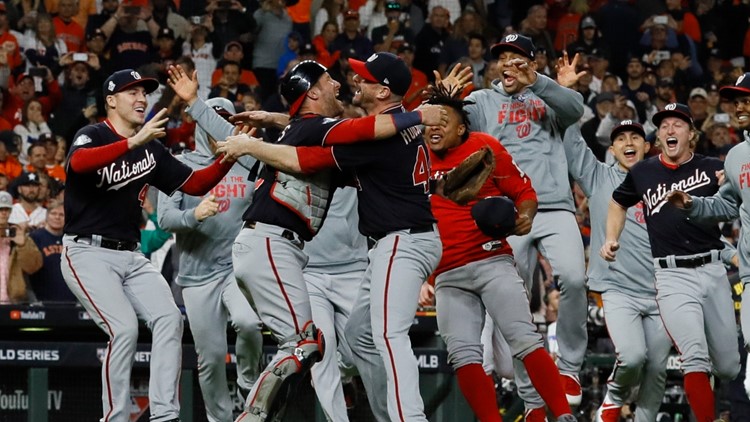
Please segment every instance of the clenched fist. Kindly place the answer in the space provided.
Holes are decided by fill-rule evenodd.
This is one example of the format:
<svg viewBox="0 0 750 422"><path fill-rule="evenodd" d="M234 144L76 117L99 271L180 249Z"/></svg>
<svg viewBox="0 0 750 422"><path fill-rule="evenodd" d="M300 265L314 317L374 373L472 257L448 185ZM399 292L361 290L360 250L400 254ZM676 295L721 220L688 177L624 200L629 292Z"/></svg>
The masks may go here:
<svg viewBox="0 0 750 422"><path fill-rule="evenodd" d="M194 211L195 218L200 222L201 222L208 218L217 214L219 206L214 195L209 195L201 201Z"/></svg>

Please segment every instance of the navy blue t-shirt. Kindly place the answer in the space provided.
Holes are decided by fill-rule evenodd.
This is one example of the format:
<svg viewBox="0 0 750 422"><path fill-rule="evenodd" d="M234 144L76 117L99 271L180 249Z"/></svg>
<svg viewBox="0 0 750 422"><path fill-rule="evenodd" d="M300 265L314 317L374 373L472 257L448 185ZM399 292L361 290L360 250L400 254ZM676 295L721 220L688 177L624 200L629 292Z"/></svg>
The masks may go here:
<svg viewBox="0 0 750 422"><path fill-rule="evenodd" d="M140 242L140 230L142 202L150 185L170 195L183 185L192 173L192 169L174 158L160 142L152 141L143 146L127 152L105 167L88 173L77 173L68 164L66 169L67 175L64 206L66 221L64 230L66 234L89 236L98 235L118 240ZM84 127L75 135L68 159L79 149L104 146L124 139L106 121Z"/></svg>
<svg viewBox="0 0 750 422"><path fill-rule="evenodd" d="M420 127L411 127L387 139L370 142L346 145L335 145L332 150L337 165L343 170L352 170L355 176L358 192L359 229L364 236L380 236L393 231L428 226L436 221L432 213L429 198L429 178L430 168L429 157ZM399 105L384 111L384 115L404 112L403 107Z"/></svg>
<svg viewBox="0 0 750 422"><path fill-rule="evenodd" d="M725 247L720 239L720 231L717 224L702 224L692 220L666 200L666 195L673 190L680 190L696 196L712 196L719 188L716 171L723 169L723 163L718 159L695 154L691 159L675 168L662 163L659 156L649 158L634 165L622 183L613 193L612 200L625 207L631 207L643 200L646 221L653 257L657 258L671 255L682 256L708 252L713 249L721 250Z"/></svg>
<svg viewBox="0 0 750 422"><path fill-rule="evenodd" d="M38 248L41 252L43 260L43 265L41 269L29 277L31 286L38 300L43 301L68 302L76 302L76 298L66 284L62 275L60 263L62 250L62 235L56 235L43 228L31 231L30 236Z"/></svg>

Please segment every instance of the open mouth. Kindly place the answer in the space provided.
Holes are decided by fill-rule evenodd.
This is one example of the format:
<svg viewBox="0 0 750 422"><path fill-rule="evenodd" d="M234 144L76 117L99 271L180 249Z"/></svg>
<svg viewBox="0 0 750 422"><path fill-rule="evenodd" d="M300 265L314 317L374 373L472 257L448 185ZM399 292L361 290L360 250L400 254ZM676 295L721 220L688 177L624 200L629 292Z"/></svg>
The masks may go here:
<svg viewBox="0 0 750 422"><path fill-rule="evenodd" d="M432 144L436 144L440 142L443 138L443 136L439 134L432 134L429 138L429 142Z"/></svg>
<svg viewBox="0 0 750 422"><path fill-rule="evenodd" d="M628 158L634 158L636 155L636 151L633 149L626 149L624 152L625 157Z"/></svg>
<svg viewBox="0 0 750 422"><path fill-rule="evenodd" d="M144 114L145 112L145 107L143 106L139 106L134 108L135 112L139 114Z"/></svg>
<svg viewBox="0 0 750 422"><path fill-rule="evenodd" d="M677 138L673 137L668 137L666 140L666 144L669 149L674 148L676 147L678 142Z"/></svg>
<svg viewBox="0 0 750 422"><path fill-rule="evenodd" d="M737 117L738 121L743 123L746 122L750 121L750 115L748 114L739 114Z"/></svg>
<svg viewBox="0 0 750 422"><path fill-rule="evenodd" d="M509 85L513 83L516 79L510 72L506 71L505 71L502 73L503 77L503 81L505 85Z"/></svg>

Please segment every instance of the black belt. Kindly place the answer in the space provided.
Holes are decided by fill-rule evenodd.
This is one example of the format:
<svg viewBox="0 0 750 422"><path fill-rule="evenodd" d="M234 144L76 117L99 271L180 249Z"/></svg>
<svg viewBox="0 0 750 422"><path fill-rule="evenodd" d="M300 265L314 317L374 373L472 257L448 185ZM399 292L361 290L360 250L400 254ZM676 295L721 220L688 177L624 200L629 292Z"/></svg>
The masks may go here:
<svg viewBox="0 0 750 422"><path fill-rule="evenodd" d="M415 234L431 232L435 229L431 223L430 225L420 226L415 227L408 229L410 234ZM388 232L386 233L381 233L370 235L369 237L376 241L378 241L392 232ZM398 230L393 230L396 231Z"/></svg>
<svg viewBox="0 0 750 422"><path fill-rule="evenodd" d="M139 246L138 242L130 241L125 241L114 239L102 237L98 245L96 243L92 237L88 236L75 236L73 240L76 242L79 242L91 245L119 251L133 251L137 250Z"/></svg>
<svg viewBox="0 0 750 422"><path fill-rule="evenodd" d="M694 268L698 267L715 262L714 258L711 253L694 257L686 258L674 257L674 267L679 268ZM659 258L655 260L659 267L663 269L672 268L669 264L668 258Z"/></svg>
<svg viewBox="0 0 750 422"><path fill-rule="evenodd" d="M295 234L292 230L285 229L281 232L280 236L288 240L293 241L298 241L302 242L302 240L297 236ZM255 229L256 223L255 221L245 221L242 228Z"/></svg>

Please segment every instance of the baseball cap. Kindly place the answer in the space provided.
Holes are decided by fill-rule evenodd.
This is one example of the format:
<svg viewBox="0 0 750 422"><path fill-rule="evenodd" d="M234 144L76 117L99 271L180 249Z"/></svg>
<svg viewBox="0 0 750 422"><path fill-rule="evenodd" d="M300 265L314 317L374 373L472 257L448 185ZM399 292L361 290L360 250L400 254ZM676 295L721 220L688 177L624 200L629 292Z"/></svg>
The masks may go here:
<svg viewBox="0 0 750 422"><path fill-rule="evenodd" d="M400 54L406 51L415 52L415 47L411 44L407 42L403 42L398 48L397 52Z"/></svg>
<svg viewBox="0 0 750 422"><path fill-rule="evenodd" d="M298 55L300 56L307 55L317 55L317 51L314 45L310 43L304 43L306 44L300 46L299 49Z"/></svg>
<svg viewBox="0 0 750 422"><path fill-rule="evenodd" d="M349 9L345 11L344 16L344 20L351 19L359 19L360 17L360 15L358 11L357 10Z"/></svg>
<svg viewBox="0 0 750 422"><path fill-rule="evenodd" d="M33 184L40 184L39 177L37 174L29 172L24 172L16 178L14 182L15 186L21 186Z"/></svg>
<svg viewBox="0 0 750 422"><path fill-rule="evenodd" d="M144 78L136 71L132 69L126 69L115 72L106 79L103 86L104 96L113 95L135 85L142 85L145 89L147 94L156 90L160 84L155 78Z"/></svg>
<svg viewBox="0 0 750 422"><path fill-rule="evenodd" d="M581 22L581 27L582 29L591 28L596 28L597 26L595 20L590 16L586 16L588 17L583 18Z"/></svg>
<svg viewBox="0 0 750 422"><path fill-rule="evenodd" d="M499 42L495 44L491 47L491 53L494 58L498 57L502 51L512 51L523 55L530 59L534 59L536 49L533 42L530 38L520 34L514 33L506 36Z"/></svg>
<svg viewBox="0 0 750 422"><path fill-rule="evenodd" d="M45 143L50 142L57 143L57 139L56 139L55 135L49 132L45 132L45 133L40 134L36 141L36 143Z"/></svg>
<svg viewBox="0 0 750 422"><path fill-rule="evenodd" d="M33 76L26 72L23 72L17 76L16 81L15 83L18 84L23 80L27 78L32 78L33 80Z"/></svg>
<svg viewBox="0 0 750 422"><path fill-rule="evenodd" d="M696 87L698 88L695 88L690 91L689 98L691 99L696 96L703 97L704 99L708 97L708 95L705 89L700 87Z"/></svg>
<svg viewBox="0 0 750 422"><path fill-rule="evenodd" d="M205 101L208 106L212 108L215 112L226 120L237 112L232 102L225 98L219 97L214 97L216 98L211 98Z"/></svg>
<svg viewBox="0 0 750 422"><path fill-rule="evenodd" d="M6 191L0 191L0 209L12 209L13 207L13 198L12 198L11 194Z"/></svg>
<svg viewBox="0 0 750 422"><path fill-rule="evenodd" d="M602 92L596 96L595 99L595 104L599 104L599 103L607 101L614 102L615 97L613 93L611 92Z"/></svg>
<svg viewBox="0 0 750 422"><path fill-rule="evenodd" d="M367 81L381 84L390 88L392 92L401 96L405 95L411 84L412 77L410 71L404 61L396 55L386 52L372 54L365 62L350 58L348 61L353 71Z"/></svg>
<svg viewBox="0 0 750 422"><path fill-rule="evenodd" d="M495 196L482 199L475 204L471 209L471 214L478 228L486 235L492 238L499 239L505 238L512 233L515 228L515 222L516 210L513 201L503 196Z"/></svg>
<svg viewBox="0 0 750 422"><path fill-rule="evenodd" d="M733 99L740 96L750 96L750 72L746 72L738 78L733 86L726 86L722 87L719 91L721 96L729 99Z"/></svg>
<svg viewBox="0 0 750 422"><path fill-rule="evenodd" d="M666 77L662 78L660 78L657 83L657 87L670 87L674 86L674 84L672 78Z"/></svg>
<svg viewBox="0 0 750 422"><path fill-rule="evenodd" d="M89 41L97 37L100 37L106 40L106 34L99 28L97 28L87 34L86 36L86 40Z"/></svg>
<svg viewBox="0 0 750 422"><path fill-rule="evenodd" d="M239 48L240 51L243 51L244 49L241 43L237 41L229 41L225 46L224 52L229 51L230 48L235 47Z"/></svg>
<svg viewBox="0 0 750 422"><path fill-rule="evenodd" d="M174 32L171 28L167 27L164 27L159 30L157 37L158 38L156 39L163 38L175 39Z"/></svg>
<svg viewBox="0 0 750 422"><path fill-rule="evenodd" d="M671 117L676 117L681 119L687 122L692 125L694 124L693 120L692 115L687 105L679 103L671 103L666 105L664 110L658 112L652 117L652 121L657 128L659 127L661 122L664 118Z"/></svg>
<svg viewBox="0 0 750 422"><path fill-rule="evenodd" d="M610 135L610 140L613 142L620 133L627 131L632 131L637 133L645 139L646 137L645 131L643 127L640 123L628 119L620 121L616 127L612 131Z"/></svg>
<svg viewBox="0 0 750 422"><path fill-rule="evenodd" d="M708 93L713 92L719 92L719 86L715 83L709 83L705 88Z"/></svg>

